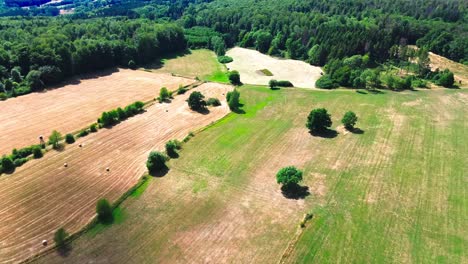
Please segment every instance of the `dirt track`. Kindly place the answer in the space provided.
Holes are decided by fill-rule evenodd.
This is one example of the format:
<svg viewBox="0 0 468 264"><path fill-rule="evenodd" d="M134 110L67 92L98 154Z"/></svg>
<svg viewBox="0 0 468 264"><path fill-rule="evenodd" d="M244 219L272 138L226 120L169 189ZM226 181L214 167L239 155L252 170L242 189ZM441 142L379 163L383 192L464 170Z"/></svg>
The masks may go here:
<svg viewBox="0 0 468 264"><path fill-rule="evenodd" d="M287 80L293 83L294 86L304 88L315 88L315 81L320 78L322 70L318 67L314 66L302 61L286 59L278 59L261 53L257 51L238 47L235 47L227 52L227 56L230 56L235 60L226 66L231 70L235 70L239 71L243 83L249 84L268 85L268 83L271 79L282 80ZM274 76L266 76L258 72L263 69L268 69Z"/></svg>
<svg viewBox="0 0 468 264"><path fill-rule="evenodd" d="M210 109L210 113L205 115L190 111L185 101L190 93L176 97L171 104L157 104L148 108L147 112L129 119L111 129L105 129L79 140L74 145L68 145L64 151L49 153L42 159L29 162L12 174L0 178L0 257L0 263L18 262L47 248L40 245L43 239L49 240L53 244L53 233L62 226L70 233L76 232L94 217L96 201L102 197L114 201L136 182L145 171L145 162L149 151L157 149L162 151L165 141L176 138L181 139L191 131L203 127L227 114L229 110L224 99L224 95L231 87L219 84L205 84L197 88L207 97L218 97L222 102L222 106ZM63 166L64 162L68 163L68 169ZM110 172L105 171L106 166L110 168ZM78 144L83 144L83 148L79 148Z"/></svg>
<svg viewBox="0 0 468 264"><path fill-rule="evenodd" d="M52 130L57 130L63 134L76 131L94 122L103 111L107 111L120 106L124 106L138 100L145 101L152 99L157 96L160 88L165 86L171 89L177 88L180 84L185 85L195 82L194 80L176 77L170 75L120 69L116 72L96 78L84 79L76 84L70 84L60 88L41 93L34 93L0 102L0 155L10 153L13 148L19 148L38 143L38 135L49 136Z"/></svg>

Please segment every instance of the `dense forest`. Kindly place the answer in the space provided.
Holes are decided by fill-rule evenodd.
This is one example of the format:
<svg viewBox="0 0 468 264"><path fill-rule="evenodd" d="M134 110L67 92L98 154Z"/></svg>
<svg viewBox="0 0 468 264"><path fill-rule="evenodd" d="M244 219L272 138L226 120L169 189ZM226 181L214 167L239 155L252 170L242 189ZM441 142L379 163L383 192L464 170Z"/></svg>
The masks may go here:
<svg viewBox="0 0 468 264"><path fill-rule="evenodd" d="M428 73L427 51L431 51L462 63L468 64L468 2L460 0L418 0L414 1L398 0L339 0L335 1L317 0L166 0L115 0L99 1L77 0L51 3L44 7L20 8L8 8L3 4L0 9L4 18L0 19L0 92L2 97L19 95L55 84L75 74L90 72L114 66L134 67L151 61L164 54L185 49L187 45L193 48L207 47L214 50L219 55L224 55L226 48L236 45L252 48L271 55L303 60L315 65L325 66L326 75L319 83L328 88L335 86L361 87L375 74L364 70L388 63L416 71L421 78L439 78L441 73ZM60 9L72 10L73 14L58 16ZM409 50L407 45L417 45L422 49L417 52ZM415 58L421 62L417 65L409 65L407 61ZM402 84L409 81L399 80Z"/></svg>

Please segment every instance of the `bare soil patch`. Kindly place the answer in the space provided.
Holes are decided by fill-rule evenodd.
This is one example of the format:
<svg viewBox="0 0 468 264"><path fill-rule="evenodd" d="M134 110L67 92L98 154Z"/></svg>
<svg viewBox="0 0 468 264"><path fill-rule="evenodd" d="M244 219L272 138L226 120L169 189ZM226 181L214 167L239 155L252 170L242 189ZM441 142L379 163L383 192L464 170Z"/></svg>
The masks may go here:
<svg viewBox="0 0 468 264"><path fill-rule="evenodd" d="M257 51L238 47L235 47L227 52L227 56L233 57L234 61L226 65L231 70L237 70L240 74L242 82L247 84L268 85L268 83L271 79L284 80L290 81L295 87L310 88L315 88L315 81L322 76L319 74L322 72L321 68L314 66L302 61L286 59L279 59L261 53ZM264 69L268 69L273 76L267 76L258 72Z"/></svg>
<svg viewBox="0 0 468 264"><path fill-rule="evenodd" d="M14 148L19 148L38 143L39 134L48 137L52 130L57 130L63 134L79 130L96 121L102 112L127 105L137 100L146 101L150 100L157 96L160 88L164 86L174 90L180 85L190 85L195 80L171 76L167 74L157 74L139 71L120 69L118 71L107 75L81 80L75 83L59 88L40 93L34 93L0 102L0 155L8 153Z"/></svg>
<svg viewBox="0 0 468 264"><path fill-rule="evenodd" d="M453 61L444 57L431 52L429 52L430 64L432 70L436 70L437 69L441 70L448 69L454 73L455 80L456 84L460 86L460 88L467 88L468 86L468 66ZM461 80L461 85L460 83Z"/></svg>
<svg viewBox="0 0 468 264"><path fill-rule="evenodd" d="M64 151L47 154L43 159L31 161L9 176L0 177L0 252L0 263L18 262L32 256L53 245L53 233L62 226L70 233L78 231L95 216L95 202L102 197L114 201L134 184L146 170L145 163L148 153L152 150L163 150L165 142L171 139L181 139L191 131L201 128L226 115L229 111L223 95L232 88L226 85L208 83L196 88L207 97L216 97L223 103L220 107L210 108L209 114L202 114L191 111L188 107L186 101L190 93L178 96L169 104L155 104L147 109L146 113L138 115L110 129L103 129L96 133L80 139L74 145L68 145ZM49 246L45 247L40 244L43 239L49 240ZM67 169L62 165L68 163ZM84 144L81 149L78 144ZM110 171L105 171L108 166Z"/></svg>

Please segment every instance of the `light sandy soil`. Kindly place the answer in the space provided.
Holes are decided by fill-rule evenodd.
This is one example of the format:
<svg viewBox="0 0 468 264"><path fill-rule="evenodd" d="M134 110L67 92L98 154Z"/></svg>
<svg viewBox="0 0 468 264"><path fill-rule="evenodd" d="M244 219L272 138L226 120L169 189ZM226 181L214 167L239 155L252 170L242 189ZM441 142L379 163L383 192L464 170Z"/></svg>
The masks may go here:
<svg viewBox="0 0 468 264"><path fill-rule="evenodd" d="M43 239L50 241L49 245L53 244L53 233L62 226L70 233L77 232L94 217L96 201L102 197L114 201L135 184L146 170L145 163L148 153L152 150L163 150L165 142L171 139L181 139L190 132L207 125L229 113L224 94L232 88L227 85L208 83L196 88L207 97L216 97L221 100L222 106L210 109L210 114L202 114L191 111L186 104L189 93L178 96L169 104L156 104L148 108L146 112L131 118L111 129L103 129L96 133L80 139L74 145L67 145L65 151L48 153L44 158L32 161L17 169L14 174L0 177L0 263L15 263L47 249L40 244ZM68 163L68 168L64 167L64 162ZM105 172L107 167L111 168L109 172ZM81 149L78 144L84 144Z"/></svg>
<svg viewBox="0 0 468 264"><path fill-rule="evenodd" d="M138 100L145 101L151 100L157 96L161 87L165 86L172 90L182 85L192 84L195 80L176 77L165 74L159 74L121 69L113 73L95 78L83 79L75 84L70 84L60 88L40 93L34 93L0 102L0 155L10 153L13 148L19 148L39 143L38 138L40 134L47 138L53 130L57 130L63 134L77 131L95 122L102 112L119 107L123 107Z"/></svg>
<svg viewBox="0 0 468 264"><path fill-rule="evenodd" d="M226 65L231 70L237 70L240 74L242 82L247 84L268 85L268 83L271 79L280 80L287 80L293 83L294 87L309 88L315 88L315 81L321 77L320 73L322 72L320 67L313 66L305 62L296 60L282 59L275 58L261 53L257 51L238 47L235 47L227 52L227 56L233 57L234 61ZM274 76L266 76L258 71L263 69L268 69Z"/></svg>

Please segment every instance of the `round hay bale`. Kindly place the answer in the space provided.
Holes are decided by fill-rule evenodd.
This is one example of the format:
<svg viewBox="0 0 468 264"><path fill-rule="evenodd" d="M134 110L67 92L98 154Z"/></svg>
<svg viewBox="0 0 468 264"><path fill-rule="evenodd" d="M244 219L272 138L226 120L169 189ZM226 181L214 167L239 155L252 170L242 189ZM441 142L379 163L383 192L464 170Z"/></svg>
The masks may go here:
<svg viewBox="0 0 468 264"><path fill-rule="evenodd" d="M64 163L64 167L68 167L68 164L66 163Z"/></svg>
<svg viewBox="0 0 468 264"><path fill-rule="evenodd" d="M108 168L107 166L106 171L109 172L110 170L109 166Z"/></svg>
<svg viewBox="0 0 468 264"><path fill-rule="evenodd" d="M82 144L79 144L80 149L82 146Z"/></svg>
<svg viewBox="0 0 468 264"><path fill-rule="evenodd" d="M43 246L47 246L48 242L47 240L42 240L42 244Z"/></svg>

